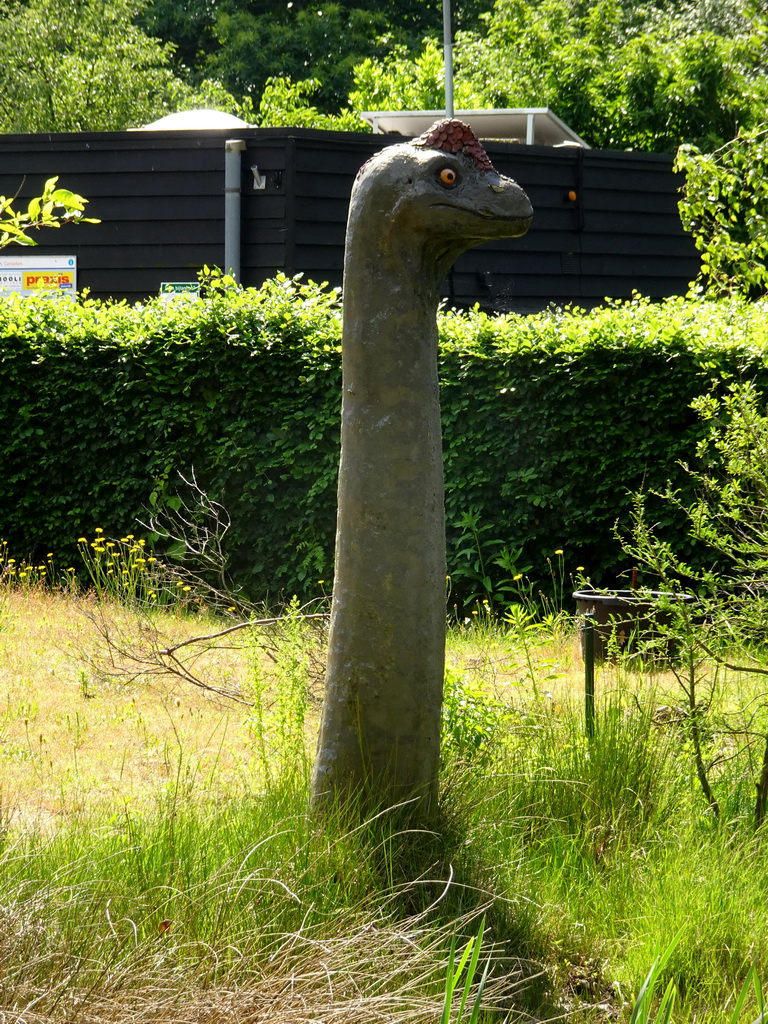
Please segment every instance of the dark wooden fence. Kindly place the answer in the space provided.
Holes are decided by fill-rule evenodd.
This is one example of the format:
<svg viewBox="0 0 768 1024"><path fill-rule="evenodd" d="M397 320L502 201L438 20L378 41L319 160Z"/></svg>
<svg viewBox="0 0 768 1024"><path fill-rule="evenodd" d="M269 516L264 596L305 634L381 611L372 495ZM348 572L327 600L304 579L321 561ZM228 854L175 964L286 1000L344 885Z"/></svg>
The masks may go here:
<svg viewBox="0 0 768 1024"><path fill-rule="evenodd" d="M46 178L59 174L61 184L89 198L88 212L103 223L38 232L36 254L76 255L78 262L78 286L96 296L140 300L157 293L163 281L194 281L201 266L224 266L224 143L229 139L243 139L241 186L241 277L244 285L257 284L280 270L340 286L348 199L355 173L373 152L399 139L387 136L290 129L246 129L197 131L160 131L0 136L0 194L38 195ZM654 298L684 293L700 265L692 241L682 230L677 210L678 177L672 172L672 157L663 155L489 143L485 145L498 170L515 178L528 191L535 209L534 223L525 239L486 244L460 257L445 285L445 295L456 305L525 312L571 301L590 308L606 297L628 298L634 290ZM265 188L256 191L250 167L255 165L266 180Z"/></svg>

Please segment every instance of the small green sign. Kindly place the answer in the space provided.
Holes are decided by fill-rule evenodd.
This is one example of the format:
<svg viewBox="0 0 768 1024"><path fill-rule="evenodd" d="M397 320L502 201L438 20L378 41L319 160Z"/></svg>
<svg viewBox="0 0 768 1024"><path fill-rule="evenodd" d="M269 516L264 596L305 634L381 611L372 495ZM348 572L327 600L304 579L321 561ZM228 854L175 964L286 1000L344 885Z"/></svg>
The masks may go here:
<svg viewBox="0 0 768 1024"><path fill-rule="evenodd" d="M188 294L199 295L199 282L162 282L160 286L160 296L167 296L181 294Z"/></svg>

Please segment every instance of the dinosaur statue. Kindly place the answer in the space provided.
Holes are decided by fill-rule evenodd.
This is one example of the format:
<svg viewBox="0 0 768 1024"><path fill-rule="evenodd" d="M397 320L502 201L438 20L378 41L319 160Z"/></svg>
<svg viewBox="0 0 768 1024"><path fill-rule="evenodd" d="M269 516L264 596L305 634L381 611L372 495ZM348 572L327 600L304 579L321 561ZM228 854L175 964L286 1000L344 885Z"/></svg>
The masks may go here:
<svg viewBox="0 0 768 1024"><path fill-rule="evenodd" d="M436 806L446 618L445 528L441 428L438 389L436 313L442 280L460 253L487 240L524 235L534 212L524 191L512 180L498 174L471 129L456 119L440 121L416 141L388 146L363 165L353 186L347 229L344 272L342 356L343 392L335 573L324 702L312 783L313 806L354 797L366 811L410 799L427 808Z"/></svg>

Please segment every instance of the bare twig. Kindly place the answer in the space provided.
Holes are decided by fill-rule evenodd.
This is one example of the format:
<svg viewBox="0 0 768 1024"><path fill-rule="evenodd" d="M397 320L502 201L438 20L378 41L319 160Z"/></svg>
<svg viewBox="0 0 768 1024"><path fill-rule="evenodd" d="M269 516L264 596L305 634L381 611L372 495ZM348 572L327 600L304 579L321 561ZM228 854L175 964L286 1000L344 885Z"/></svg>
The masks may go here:
<svg viewBox="0 0 768 1024"><path fill-rule="evenodd" d="M285 623L285 617L275 617L262 619L250 620L233 625L223 630L210 634L193 637L156 652L160 655L170 655L182 648L194 644L218 639L245 628L260 626L267 626ZM291 621L322 620L328 621L329 617L328 613L316 613L312 614L301 614L291 616Z"/></svg>

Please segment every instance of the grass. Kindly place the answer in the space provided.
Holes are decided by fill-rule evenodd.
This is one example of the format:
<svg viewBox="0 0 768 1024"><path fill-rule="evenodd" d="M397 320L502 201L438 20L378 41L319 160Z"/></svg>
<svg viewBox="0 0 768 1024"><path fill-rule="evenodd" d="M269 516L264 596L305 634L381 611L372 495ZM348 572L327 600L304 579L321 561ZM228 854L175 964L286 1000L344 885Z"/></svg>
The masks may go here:
<svg viewBox="0 0 768 1024"><path fill-rule="evenodd" d="M450 690L444 742L443 817L428 831L405 830L394 811L355 829L331 818L322 829L306 814L306 777L319 710L318 636L290 623L268 653L248 642L194 653L197 677L257 704L236 703L147 668L122 674L103 646L104 623L123 641L147 642L148 620L117 604L94 605L35 586L5 588L0 605L0 1019L32 1021L277 1022L322 1021L553 1020L566 1016L578 1024L657 1019L666 990L677 992L670 1020L702 1024L754 1022L758 987L743 987L748 979L768 977L768 853L749 816L756 757L743 738L712 728L708 752L726 756L712 774L724 814L715 821L699 790L674 676L638 665L605 664L597 672L597 730L591 743L584 738L581 664L577 635L558 621L545 630L518 616L503 630L486 617L454 629L449 640ZM204 616L166 610L152 615L153 636L180 638L218 627ZM754 679L721 680L712 709L729 713L761 694ZM641 1017L634 1000L654 963L657 969Z"/></svg>
<svg viewBox="0 0 768 1024"><path fill-rule="evenodd" d="M5 599L4 627L0 632L0 723L2 742L0 754L2 804L6 821L18 819L26 823L54 821L84 808L142 805L164 787L177 784L181 775L201 790L231 792L247 782L245 769L253 756L243 715L207 699L198 691L166 679L159 683L152 678L131 681L114 677L86 617L79 613L70 597L39 590L10 592ZM113 614L118 621L129 614L116 607Z"/></svg>

